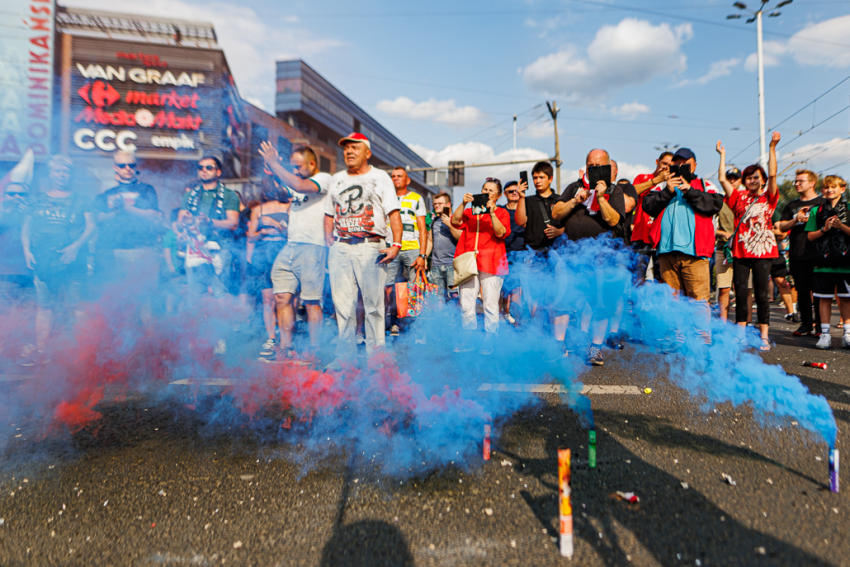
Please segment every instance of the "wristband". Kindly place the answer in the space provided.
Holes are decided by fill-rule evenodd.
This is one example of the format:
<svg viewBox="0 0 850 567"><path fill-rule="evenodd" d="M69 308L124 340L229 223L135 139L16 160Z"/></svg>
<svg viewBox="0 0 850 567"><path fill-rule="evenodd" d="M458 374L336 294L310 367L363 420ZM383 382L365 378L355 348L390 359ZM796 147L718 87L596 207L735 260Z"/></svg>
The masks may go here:
<svg viewBox="0 0 850 567"><path fill-rule="evenodd" d="M393 242L391 246L392 247L402 248L402 244L398 242Z"/></svg>

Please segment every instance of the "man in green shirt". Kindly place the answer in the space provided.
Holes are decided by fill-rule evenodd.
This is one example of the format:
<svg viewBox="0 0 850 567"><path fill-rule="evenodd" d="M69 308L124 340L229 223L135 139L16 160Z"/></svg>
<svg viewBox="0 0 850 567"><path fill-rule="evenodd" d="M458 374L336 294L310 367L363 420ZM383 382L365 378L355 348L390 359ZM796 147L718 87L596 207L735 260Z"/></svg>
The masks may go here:
<svg viewBox="0 0 850 567"><path fill-rule="evenodd" d="M193 236L186 253L186 270L191 296L196 297L210 289L215 296L223 295L230 272L231 252L229 248L234 232L238 226L240 202L237 193L225 187L221 182L221 162L217 157L205 156L198 161L198 183L186 193L177 221L187 227L187 232Z"/></svg>

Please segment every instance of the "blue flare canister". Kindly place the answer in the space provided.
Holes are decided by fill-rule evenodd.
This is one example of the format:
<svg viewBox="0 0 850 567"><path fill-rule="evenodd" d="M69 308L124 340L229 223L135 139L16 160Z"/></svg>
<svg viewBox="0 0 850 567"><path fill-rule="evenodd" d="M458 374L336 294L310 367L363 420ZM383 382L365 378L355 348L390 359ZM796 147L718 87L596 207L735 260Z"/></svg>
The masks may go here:
<svg viewBox="0 0 850 567"><path fill-rule="evenodd" d="M828 460L829 466L830 488L831 492L835 493L839 493L839 449L831 448L829 452Z"/></svg>

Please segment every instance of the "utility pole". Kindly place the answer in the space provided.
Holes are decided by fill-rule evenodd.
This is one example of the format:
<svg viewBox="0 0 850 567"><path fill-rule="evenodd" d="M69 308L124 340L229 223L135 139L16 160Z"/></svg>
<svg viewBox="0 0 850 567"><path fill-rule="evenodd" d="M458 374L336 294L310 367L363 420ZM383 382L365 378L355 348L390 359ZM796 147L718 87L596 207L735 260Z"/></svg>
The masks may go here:
<svg viewBox="0 0 850 567"><path fill-rule="evenodd" d="M551 105L547 100L546 104L553 121L554 126L555 148L555 154L554 158L556 169L556 193L558 193L562 190L561 183L561 175L560 167L561 169L560 149L557 119L558 110L556 101L552 101Z"/></svg>

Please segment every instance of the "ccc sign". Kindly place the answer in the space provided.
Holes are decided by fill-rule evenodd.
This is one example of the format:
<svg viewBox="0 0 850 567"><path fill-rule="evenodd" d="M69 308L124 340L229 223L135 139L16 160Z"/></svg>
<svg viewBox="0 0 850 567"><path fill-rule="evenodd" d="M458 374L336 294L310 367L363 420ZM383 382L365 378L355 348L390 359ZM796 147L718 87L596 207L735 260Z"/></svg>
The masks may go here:
<svg viewBox="0 0 850 567"><path fill-rule="evenodd" d="M91 150L98 149L109 152L115 151L117 149L125 151L134 151L137 147L133 142L137 139L137 135L133 132L129 130L124 130L116 131L109 129L103 129L96 131L89 128L80 128L74 132L73 139L75 145L82 150Z"/></svg>

